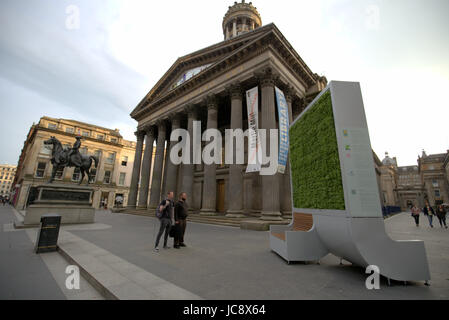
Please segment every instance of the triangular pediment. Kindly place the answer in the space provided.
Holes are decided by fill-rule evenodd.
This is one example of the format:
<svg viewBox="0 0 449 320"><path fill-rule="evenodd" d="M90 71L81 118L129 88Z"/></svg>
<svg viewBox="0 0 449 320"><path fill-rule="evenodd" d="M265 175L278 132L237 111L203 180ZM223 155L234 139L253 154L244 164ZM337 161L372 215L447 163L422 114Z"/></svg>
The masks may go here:
<svg viewBox="0 0 449 320"><path fill-rule="evenodd" d="M142 106L160 97L198 75L203 71L207 69L213 68L215 64L222 61L247 44L259 38L269 30L254 30L243 35L214 45L179 58L175 62L159 81L156 84L134 110L131 115L139 111ZM186 74L185 81L180 80Z"/></svg>
<svg viewBox="0 0 449 320"><path fill-rule="evenodd" d="M158 107L162 104L184 94L193 88L208 80L212 76L223 71L229 66L238 64L253 53L259 54L265 50L272 50L276 52L279 59L283 60L298 80L302 82L305 87L311 87L318 81L320 77L312 72L274 24L270 24L198 51L177 59L172 66L141 101L131 113L131 117L137 119Z"/></svg>

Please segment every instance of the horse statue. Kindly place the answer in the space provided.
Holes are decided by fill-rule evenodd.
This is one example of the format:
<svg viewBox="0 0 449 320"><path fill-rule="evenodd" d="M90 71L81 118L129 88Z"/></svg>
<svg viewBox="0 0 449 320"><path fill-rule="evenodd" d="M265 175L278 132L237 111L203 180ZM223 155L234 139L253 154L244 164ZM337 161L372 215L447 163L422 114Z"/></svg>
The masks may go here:
<svg viewBox="0 0 449 320"><path fill-rule="evenodd" d="M86 172L87 174L87 186L89 183L90 169L94 160L95 166L96 169L98 165L98 158L92 155L86 156L79 153L78 149L80 145L80 140L77 136L77 142L75 142L76 148L63 148L63 147L59 140L53 136L44 142L45 145L53 145L51 162L53 166L52 173L51 177L48 183L53 183L57 170L61 168L68 167L75 167L80 169L81 177L78 184L80 185L84 178Z"/></svg>

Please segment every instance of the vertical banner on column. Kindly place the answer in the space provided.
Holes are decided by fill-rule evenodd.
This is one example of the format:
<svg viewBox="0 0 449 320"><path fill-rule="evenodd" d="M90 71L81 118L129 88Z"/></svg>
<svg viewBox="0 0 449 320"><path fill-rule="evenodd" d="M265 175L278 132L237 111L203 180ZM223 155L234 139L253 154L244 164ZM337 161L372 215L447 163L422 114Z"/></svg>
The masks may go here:
<svg viewBox="0 0 449 320"><path fill-rule="evenodd" d="M261 165L262 153L258 129L258 87L254 87L256 88L251 89L246 92L247 107L248 119L248 164L246 172L259 172L261 169Z"/></svg>
<svg viewBox="0 0 449 320"><path fill-rule="evenodd" d="M279 149L278 164L278 168L277 172L284 174L287 163L289 144L289 123L288 106L285 97L283 93L279 88L275 87L276 98L278 110L279 126Z"/></svg>

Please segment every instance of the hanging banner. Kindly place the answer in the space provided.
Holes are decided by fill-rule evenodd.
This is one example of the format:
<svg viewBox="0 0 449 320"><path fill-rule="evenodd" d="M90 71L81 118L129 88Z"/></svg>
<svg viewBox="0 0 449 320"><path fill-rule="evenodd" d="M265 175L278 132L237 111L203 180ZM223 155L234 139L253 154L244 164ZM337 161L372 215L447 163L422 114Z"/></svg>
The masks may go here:
<svg viewBox="0 0 449 320"><path fill-rule="evenodd" d="M288 106L285 97L283 93L279 88L275 87L276 98L278 110L279 126L279 145L278 168L277 172L284 174L287 163L288 158L289 142L289 121Z"/></svg>
<svg viewBox="0 0 449 320"><path fill-rule="evenodd" d="M262 151L261 147L259 134L258 129L258 87L254 87L256 88L250 89L246 93L248 120L248 164L246 172L259 172L261 169Z"/></svg>

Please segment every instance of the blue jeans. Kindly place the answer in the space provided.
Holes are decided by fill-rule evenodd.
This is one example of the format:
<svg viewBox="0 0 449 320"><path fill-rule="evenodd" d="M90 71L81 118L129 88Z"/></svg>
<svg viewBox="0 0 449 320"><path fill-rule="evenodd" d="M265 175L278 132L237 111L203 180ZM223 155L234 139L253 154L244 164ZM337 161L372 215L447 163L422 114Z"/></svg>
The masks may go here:
<svg viewBox="0 0 449 320"><path fill-rule="evenodd" d="M427 215L427 217L429 221L429 224L432 228L433 226L433 215Z"/></svg>

